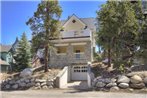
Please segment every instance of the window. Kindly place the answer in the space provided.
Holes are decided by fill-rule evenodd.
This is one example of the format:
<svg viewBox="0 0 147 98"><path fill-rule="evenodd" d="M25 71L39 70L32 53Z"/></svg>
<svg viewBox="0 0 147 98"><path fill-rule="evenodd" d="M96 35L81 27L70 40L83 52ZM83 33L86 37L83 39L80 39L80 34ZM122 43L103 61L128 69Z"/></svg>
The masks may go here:
<svg viewBox="0 0 147 98"><path fill-rule="evenodd" d="M85 49L85 46L83 45L77 45L75 46L74 47L74 53L84 53Z"/></svg>
<svg viewBox="0 0 147 98"><path fill-rule="evenodd" d="M87 72L87 67L85 66L78 66L74 67L74 72Z"/></svg>
<svg viewBox="0 0 147 98"><path fill-rule="evenodd" d="M61 46L57 47L57 54L66 54L67 48L66 46Z"/></svg>
<svg viewBox="0 0 147 98"><path fill-rule="evenodd" d="M73 23L77 22L75 21L77 20L72 20Z"/></svg>

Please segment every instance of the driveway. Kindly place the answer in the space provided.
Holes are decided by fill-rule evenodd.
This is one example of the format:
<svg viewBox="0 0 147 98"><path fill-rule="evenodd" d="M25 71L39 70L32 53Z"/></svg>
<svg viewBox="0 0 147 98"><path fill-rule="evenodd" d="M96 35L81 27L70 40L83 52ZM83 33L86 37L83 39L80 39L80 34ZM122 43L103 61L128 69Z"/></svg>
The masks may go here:
<svg viewBox="0 0 147 98"><path fill-rule="evenodd" d="M64 89L70 89L83 90L87 90L88 88L88 86L87 81L72 81L68 83L63 87L61 88Z"/></svg>
<svg viewBox="0 0 147 98"><path fill-rule="evenodd" d="M55 90L34 90L18 91L13 91L1 92L2 96L0 98L147 98L147 94L141 94L129 93L109 92L102 92L90 91L86 91L70 90L57 90L53 89Z"/></svg>

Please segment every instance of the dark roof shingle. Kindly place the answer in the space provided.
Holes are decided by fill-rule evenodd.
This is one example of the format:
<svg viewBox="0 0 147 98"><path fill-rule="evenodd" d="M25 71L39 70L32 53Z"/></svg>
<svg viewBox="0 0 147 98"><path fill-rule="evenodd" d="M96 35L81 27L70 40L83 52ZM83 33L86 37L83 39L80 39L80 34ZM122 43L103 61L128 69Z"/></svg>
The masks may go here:
<svg viewBox="0 0 147 98"><path fill-rule="evenodd" d="M12 45L4 45L0 44L0 52L7 52L11 49Z"/></svg>

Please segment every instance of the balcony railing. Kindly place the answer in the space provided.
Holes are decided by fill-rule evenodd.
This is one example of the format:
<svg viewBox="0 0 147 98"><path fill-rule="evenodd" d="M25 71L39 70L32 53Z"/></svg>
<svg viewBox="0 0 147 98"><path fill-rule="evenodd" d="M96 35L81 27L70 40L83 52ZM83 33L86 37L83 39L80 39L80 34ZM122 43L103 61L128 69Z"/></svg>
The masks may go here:
<svg viewBox="0 0 147 98"><path fill-rule="evenodd" d="M85 54L83 53L74 53L74 58L77 60L85 60L86 58Z"/></svg>
<svg viewBox="0 0 147 98"><path fill-rule="evenodd" d="M73 37L78 37L91 36L91 31L89 30L82 30L78 31L75 30L71 31L66 31L68 32L64 31L61 31L61 36L62 38Z"/></svg>

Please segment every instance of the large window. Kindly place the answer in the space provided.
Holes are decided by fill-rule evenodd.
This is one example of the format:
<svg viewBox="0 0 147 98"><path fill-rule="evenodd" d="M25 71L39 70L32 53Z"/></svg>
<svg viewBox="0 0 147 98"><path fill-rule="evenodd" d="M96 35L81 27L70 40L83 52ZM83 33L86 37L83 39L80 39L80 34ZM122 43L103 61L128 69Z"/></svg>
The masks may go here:
<svg viewBox="0 0 147 98"><path fill-rule="evenodd" d="M66 54L67 50L67 46L58 46L57 49L57 54Z"/></svg>
<svg viewBox="0 0 147 98"><path fill-rule="evenodd" d="M74 53L84 53L85 49L85 46L83 45L76 45L78 46L74 46Z"/></svg>
<svg viewBox="0 0 147 98"><path fill-rule="evenodd" d="M74 50L75 58L78 59L82 59L84 55L85 47L86 46L80 45L76 45L78 46L74 46Z"/></svg>

